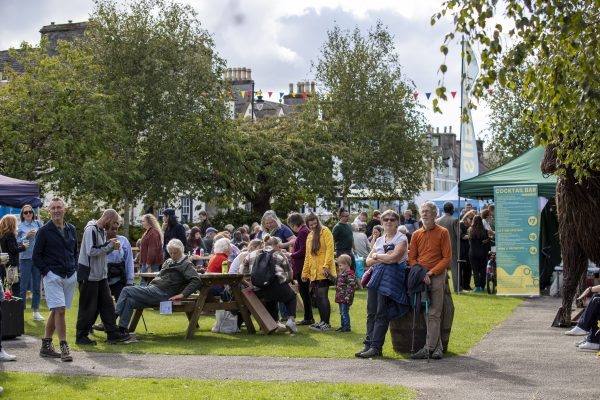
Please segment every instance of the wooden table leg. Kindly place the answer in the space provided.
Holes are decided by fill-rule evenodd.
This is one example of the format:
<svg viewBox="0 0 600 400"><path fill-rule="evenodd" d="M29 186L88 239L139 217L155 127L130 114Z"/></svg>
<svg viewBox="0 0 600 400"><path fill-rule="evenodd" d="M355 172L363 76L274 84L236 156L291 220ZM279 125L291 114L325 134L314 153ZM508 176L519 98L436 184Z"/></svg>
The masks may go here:
<svg viewBox="0 0 600 400"><path fill-rule="evenodd" d="M131 333L135 332L138 323L141 317L143 312L143 308L140 308L136 309L133 316L128 329Z"/></svg>
<svg viewBox="0 0 600 400"><path fill-rule="evenodd" d="M245 323L248 333L253 334L257 333L254 326L243 296L240 289L238 285L233 285L229 288L231 288L234 299L237 304L240 313Z"/></svg>
<svg viewBox="0 0 600 400"><path fill-rule="evenodd" d="M199 296L195 304L193 313L190 319L186 335L186 339L192 339L197 325L200 314L204 306L208 294L209 288L208 286L202 286L200 290Z"/></svg>

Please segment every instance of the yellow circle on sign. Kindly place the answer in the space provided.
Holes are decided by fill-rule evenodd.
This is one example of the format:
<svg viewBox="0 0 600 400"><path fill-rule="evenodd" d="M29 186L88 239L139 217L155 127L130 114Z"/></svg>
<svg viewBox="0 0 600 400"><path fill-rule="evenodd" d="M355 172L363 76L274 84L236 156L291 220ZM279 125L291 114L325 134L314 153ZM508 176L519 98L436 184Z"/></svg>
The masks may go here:
<svg viewBox="0 0 600 400"><path fill-rule="evenodd" d="M533 255L537 254L538 249L536 248L538 247L533 246L531 247L530 247L529 251L531 255Z"/></svg>
<svg viewBox="0 0 600 400"><path fill-rule="evenodd" d="M537 238L537 234L532 232L532 233L529 234L529 240L531 241L535 241Z"/></svg>
<svg viewBox="0 0 600 400"><path fill-rule="evenodd" d="M530 216L528 219L528 223L530 226L534 226L537 225L537 217L533 216Z"/></svg>

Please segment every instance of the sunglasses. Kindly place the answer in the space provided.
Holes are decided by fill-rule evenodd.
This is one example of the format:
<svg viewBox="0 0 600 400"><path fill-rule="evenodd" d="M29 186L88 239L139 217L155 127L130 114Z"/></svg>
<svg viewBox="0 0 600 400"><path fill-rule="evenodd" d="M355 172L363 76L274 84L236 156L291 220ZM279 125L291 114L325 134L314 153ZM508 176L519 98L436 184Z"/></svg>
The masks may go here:
<svg viewBox="0 0 600 400"><path fill-rule="evenodd" d="M25 211L23 211L22 214L33 214L33 211L29 210Z"/></svg>
<svg viewBox="0 0 600 400"><path fill-rule="evenodd" d="M393 218L385 218L381 220L384 222L394 222L398 220L394 218Z"/></svg>

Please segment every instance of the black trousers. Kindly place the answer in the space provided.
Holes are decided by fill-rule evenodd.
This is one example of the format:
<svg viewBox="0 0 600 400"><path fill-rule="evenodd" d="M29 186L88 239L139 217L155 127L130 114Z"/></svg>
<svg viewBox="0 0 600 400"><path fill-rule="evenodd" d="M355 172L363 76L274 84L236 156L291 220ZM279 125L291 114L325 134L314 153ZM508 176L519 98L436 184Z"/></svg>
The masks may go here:
<svg viewBox="0 0 600 400"><path fill-rule="evenodd" d="M304 320L308 321L308 320L314 320L311 301L310 288L310 281L303 282L300 278L298 284L299 291L304 307Z"/></svg>
<svg viewBox="0 0 600 400"><path fill-rule="evenodd" d="M363 344L379 350L381 350L383 346L389 325L388 313L389 303L393 301L388 297L379 294L378 289L368 289L367 300L367 334Z"/></svg>
<svg viewBox="0 0 600 400"><path fill-rule="evenodd" d="M487 255L469 255L471 265L473 273L474 282L476 287L484 288L486 283L486 275L487 259Z"/></svg>
<svg viewBox="0 0 600 400"><path fill-rule="evenodd" d="M113 284L114 285L109 285L110 290L111 294L114 298L115 303L118 302L122 289L125 287L125 283L124 283L120 281Z"/></svg>
<svg viewBox="0 0 600 400"><path fill-rule="evenodd" d="M267 288L256 291L257 297L265 301L265 307L274 320L278 322L279 314L278 302L284 303L286 310L287 308L288 317L296 317L296 294L292 288L286 283L282 283L276 282Z"/></svg>
<svg viewBox="0 0 600 400"><path fill-rule="evenodd" d="M109 337L118 331L116 323L115 307L107 279L98 281L80 281L79 284L80 295L79 300L79 307L76 328L76 337L78 338L87 336L99 313L106 332Z"/></svg>

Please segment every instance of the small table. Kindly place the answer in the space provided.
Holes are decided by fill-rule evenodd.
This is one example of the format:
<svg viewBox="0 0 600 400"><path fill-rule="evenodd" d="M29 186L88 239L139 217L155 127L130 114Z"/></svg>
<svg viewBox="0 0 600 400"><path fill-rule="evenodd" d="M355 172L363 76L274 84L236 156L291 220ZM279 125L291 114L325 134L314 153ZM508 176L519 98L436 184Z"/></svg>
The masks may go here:
<svg viewBox="0 0 600 400"><path fill-rule="evenodd" d="M205 274L199 274L202 284L198 295L193 295L185 299L173 302L173 312L186 312L189 322L185 338L192 339L197 326L198 320L202 311L213 311L220 310L239 311L246 325L248 332L252 334L256 333L247 305L240 289L240 284L245 275L242 274L203 273ZM216 302L212 296L209 297L209 288L214 285L229 285L233 296L232 302ZM135 312L129 327L129 332L134 332L143 312L143 308L138 308ZM141 273L140 277L149 284L159 273Z"/></svg>

